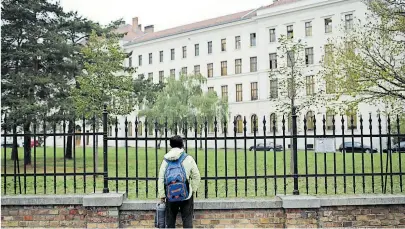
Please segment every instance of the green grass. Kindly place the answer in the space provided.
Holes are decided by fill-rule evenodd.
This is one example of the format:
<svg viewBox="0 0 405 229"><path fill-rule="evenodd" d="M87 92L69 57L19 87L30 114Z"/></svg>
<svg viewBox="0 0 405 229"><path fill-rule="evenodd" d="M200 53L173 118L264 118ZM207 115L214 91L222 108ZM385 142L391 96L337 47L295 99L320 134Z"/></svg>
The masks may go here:
<svg viewBox="0 0 405 229"><path fill-rule="evenodd" d="M226 155L224 149L220 149L216 152L211 149L207 149L207 165L205 165L205 150L188 149L188 153L197 159L197 163L200 170L201 176L216 177L235 177L235 166L238 177L249 176L257 176L290 175L290 152L266 152L266 158L264 152L251 152L247 151L246 156L243 149L228 149ZM298 156L298 168L299 174L334 174L334 164L336 164L336 174L343 174L345 168L346 174L362 173L364 166L364 173L371 174L373 165L374 173L381 173L381 163L383 164L382 170L385 174L387 155L374 154L346 153L345 160L343 153L329 154L316 154L312 152L299 151ZM248 179L241 178L225 181L225 179L202 181L197 197L205 197L206 186L208 190L208 197L260 197L286 193L291 194L293 190L293 177L282 178L264 178ZM138 177L156 178L165 149L156 150L151 148L138 148L138 161L136 161L136 148L128 148L128 161L125 148L119 148L117 153L114 147L108 149L108 172L110 177L126 177L126 166L128 166L128 177L135 177L138 170ZM335 185L337 194L363 193L363 178L364 180L364 193L373 193L373 185L375 193L382 193L382 182L386 176L374 175L374 186L371 175L361 176L337 176L336 183L334 176L330 176L326 179L322 177L299 178L299 187L300 193L316 194L321 195L335 193ZM74 173L93 172L93 148L86 148L84 155L82 146L75 149L76 160L66 160L66 167L64 166L63 149L59 148L46 147L46 162L44 155L44 148L37 148L36 153L36 173L43 173L46 167L46 173L61 173L65 172ZM66 176L66 193L79 193L90 193L94 191L93 184L97 192L101 192L103 187L103 176L98 176L94 179L92 175ZM37 176L36 181L36 194L53 194L56 185L56 194L65 194L64 176L47 176L45 180L43 176ZM129 180L128 185L129 198L133 199L138 198L143 199L156 197L156 181L141 181ZM387 193L401 193L400 175L391 176L387 175ZM22 193L34 194L34 176L20 176ZM405 156L403 153L401 166L398 153L392 156L392 173L405 172ZM10 158L10 149L7 149L7 160L4 161L4 148L2 154L2 174L4 174L4 162L6 162L6 174L14 174L14 163ZM117 190L126 191L126 180L109 181L109 189L113 192ZM6 189L4 189L4 180L1 182L3 193L14 194L14 177L7 176L6 181ZM100 147L98 158L98 172L103 172L103 153ZM19 148L20 174L24 174L23 157L23 149ZM34 174L34 166L26 166L26 174ZM402 175L402 190L405 189L405 175ZM32 150L32 161L34 165L34 154ZM84 179L86 179L86 190L84 190ZM17 181L17 195L19 192L19 186ZM391 167L389 163L388 172L391 172ZM135 191L138 184L138 193ZM364 156L364 164L361 157ZM308 166L306 168L306 158Z"/></svg>

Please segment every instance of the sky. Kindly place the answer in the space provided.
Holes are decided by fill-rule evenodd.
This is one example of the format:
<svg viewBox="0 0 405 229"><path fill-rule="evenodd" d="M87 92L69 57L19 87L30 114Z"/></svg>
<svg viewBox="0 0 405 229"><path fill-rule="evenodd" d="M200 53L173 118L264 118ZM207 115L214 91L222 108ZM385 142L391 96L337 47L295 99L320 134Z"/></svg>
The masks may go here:
<svg viewBox="0 0 405 229"><path fill-rule="evenodd" d="M105 25L111 21L116 20L121 18L125 20L127 24L131 24L133 17L139 17L139 23L143 26L154 25L155 31L162 30L186 24L216 17L256 8L271 4L273 0L206 0L202 1L192 0L60 0L60 3L66 11L76 11L81 15Z"/></svg>

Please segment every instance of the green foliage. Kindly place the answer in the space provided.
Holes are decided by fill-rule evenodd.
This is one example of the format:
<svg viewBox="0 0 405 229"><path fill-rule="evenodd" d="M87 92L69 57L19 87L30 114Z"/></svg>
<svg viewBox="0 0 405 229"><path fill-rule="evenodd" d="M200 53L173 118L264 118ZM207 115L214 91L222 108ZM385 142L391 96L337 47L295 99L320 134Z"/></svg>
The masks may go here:
<svg viewBox="0 0 405 229"><path fill-rule="evenodd" d="M99 117L104 104L107 104L107 111L113 115L126 115L133 111L135 104L133 98L133 87L134 83L132 76L134 69L123 67L123 63L127 55L120 47L118 38L111 36L107 38L105 35L98 36L95 31L93 31L86 45L82 48L81 52L84 58L83 70L77 78L79 86L73 89L73 98L76 110L76 114L88 118L92 118L95 114Z"/></svg>
<svg viewBox="0 0 405 229"><path fill-rule="evenodd" d="M397 1L383 0L372 0L366 2L371 12L368 16L366 22L359 22L355 24L353 29L342 28L344 35L335 39L330 40L330 44L333 49L333 58L327 63L323 63L324 67L323 75L327 83L334 86L335 90L331 94L331 101L341 101L344 105L353 107L362 101L371 104L384 104L390 108L388 112L393 113L403 113L405 109L405 42L403 38L405 34L405 6Z"/></svg>
<svg viewBox="0 0 405 229"><path fill-rule="evenodd" d="M155 103L145 109L140 111L139 115L148 119L150 125L157 120L159 130L167 119L168 128L174 129L176 124L183 124L187 123L189 127L194 127L195 120L196 121L201 124L206 121L212 125L216 117L218 118L217 122L223 122L227 121L228 111L228 107L227 102L220 100L214 92L203 92L202 88L205 84L206 80L202 75L198 74L199 75L181 75L177 80L173 75L167 78L166 86L157 95Z"/></svg>
<svg viewBox="0 0 405 229"><path fill-rule="evenodd" d="M310 86L312 81L315 86L320 79L312 70L306 71L307 66L305 58L305 50L306 44L300 40L296 41L288 38L283 34L279 39L279 47L277 47L277 68L271 69L269 73L270 81L277 80L278 87L278 92L275 97L270 94L270 101L274 102L277 111L290 115L294 106L298 112L320 105L319 101L321 101L320 90L317 94L316 88Z"/></svg>

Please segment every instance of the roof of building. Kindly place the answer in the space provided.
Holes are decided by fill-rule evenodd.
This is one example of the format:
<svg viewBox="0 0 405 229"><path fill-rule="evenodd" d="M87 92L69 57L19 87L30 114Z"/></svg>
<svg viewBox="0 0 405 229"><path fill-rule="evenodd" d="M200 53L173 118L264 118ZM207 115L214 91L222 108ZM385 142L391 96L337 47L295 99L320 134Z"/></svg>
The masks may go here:
<svg viewBox="0 0 405 229"><path fill-rule="evenodd" d="M257 10L260 9L273 7L298 1L300 0L279 0L270 5L256 9L253 9L236 13L223 16L206 20L184 25L164 30L150 33L134 34L128 37L124 40L131 41L124 45L127 46L133 44L141 43L157 39L171 36L179 34L193 31L207 28L211 27L225 24L249 19L257 15Z"/></svg>

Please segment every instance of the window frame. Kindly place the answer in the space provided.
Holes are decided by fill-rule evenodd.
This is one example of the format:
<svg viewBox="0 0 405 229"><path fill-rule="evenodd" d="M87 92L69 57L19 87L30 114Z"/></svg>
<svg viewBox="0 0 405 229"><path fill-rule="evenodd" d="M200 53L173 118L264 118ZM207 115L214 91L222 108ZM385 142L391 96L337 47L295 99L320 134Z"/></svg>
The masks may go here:
<svg viewBox="0 0 405 229"><path fill-rule="evenodd" d="M256 47L257 45L257 37L256 33L250 33L250 47Z"/></svg>
<svg viewBox="0 0 405 229"><path fill-rule="evenodd" d="M213 63L208 63L207 66L207 78L213 78Z"/></svg>
<svg viewBox="0 0 405 229"><path fill-rule="evenodd" d="M163 51L160 51L159 54L159 59L160 63L163 63L164 59L164 55Z"/></svg>
<svg viewBox="0 0 405 229"><path fill-rule="evenodd" d="M294 29L293 25L287 25L286 30L287 28L287 39L293 39L294 37Z"/></svg>
<svg viewBox="0 0 405 229"><path fill-rule="evenodd" d="M258 82L251 82L251 101L255 101L258 100Z"/></svg>
<svg viewBox="0 0 405 229"><path fill-rule="evenodd" d="M199 56L199 44L198 44L193 45L195 46L195 56Z"/></svg>
<svg viewBox="0 0 405 229"><path fill-rule="evenodd" d="M312 31L313 30L312 21L308 21L306 22L305 23L305 36L307 37L311 37L313 36Z"/></svg>
<svg viewBox="0 0 405 229"><path fill-rule="evenodd" d="M271 70L276 69L277 69L277 53L269 53L269 67ZM273 60L272 57L275 57Z"/></svg>
<svg viewBox="0 0 405 229"><path fill-rule="evenodd" d="M182 58L185 59L187 58L187 46L183 46L182 49Z"/></svg>
<svg viewBox="0 0 405 229"><path fill-rule="evenodd" d="M241 74L242 72L242 60L241 58L239 59L235 59L235 74Z"/></svg>
<svg viewBox="0 0 405 229"><path fill-rule="evenodd" d="M309 48L305 48L305 61L306 65L313 65L314 63L314 51L313 47L307 47Z"/></svg>
<svg viewBox="0 0 405 229"><path fill-rule="evenodd" d="M236 84L236 102L242 102L243 100L243 89L242 84Z"/></svg>
<svg viewBox="0 0 405 229"><path fill-rule="evenodd" d="M221 40L221 52L225 52L226 50L226 38L222 39Z"/></svg>
<svg viewBox="0 0 405 229"><path fill-rule="evenodd" d="M172 61L175 60L175 49L171 49L171 59Z"/></svg>
<svg viewBox="0 0 405 229"><path fill-rule="evenodd" d="M227 61L221 61L221 76L227 76Z"/></svg>
<svg viewBox="0 0 405 229"><path fill-rule="evenodd" d="M208 54L212 54L212 41L208 41L207 46L208 50Z"/></svg>
<svg viewBox="0 0 405 229"><path fill-rule="evenodd" d="M333 32L333 21L331 17L327 17L329 18L325 18L324 21L324 28L325 34L329 34Z"/></svg>
<svg viewBox="0 0 405 229"><path fill-rule="evenodd" d="M257 56L255 57L250 57L250 72L257 72ZM254 62L252 61L255 60Z"/></svg>
<svg viewBox="0 0 405 229"><path fill-rule="evenodd" d="M235 36L235 50L237 50L241 49L241 36Z"/></svg>
<svg viewBox="0 0 405 229"><path fill-rule="evenodd" d="M224 99L226 98L226 101L228 101L228 85L222 85L221 88L221 98ZM226 96L223 95L227 94L226 95Z"/></svg>
<svg viewBox="0 0 405 229"><path fill-rule="evenodd" d="M269 31L269 42L271 43L275 43L277 41L276 30L275 28L270 28ZM275 33L272 33L273 32Z"/></svg>
<svg viewBox="0 0 405 229"><path fill-rule="evenodd" d="M271 79L270 82L270 97L271 99L275 99L278 98L278 79Z"/></svg>

